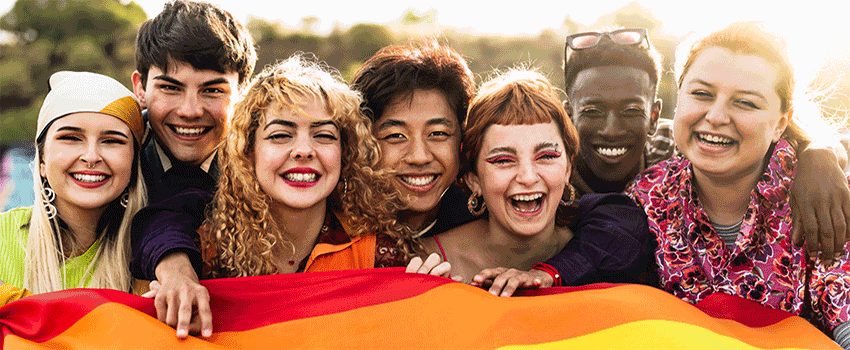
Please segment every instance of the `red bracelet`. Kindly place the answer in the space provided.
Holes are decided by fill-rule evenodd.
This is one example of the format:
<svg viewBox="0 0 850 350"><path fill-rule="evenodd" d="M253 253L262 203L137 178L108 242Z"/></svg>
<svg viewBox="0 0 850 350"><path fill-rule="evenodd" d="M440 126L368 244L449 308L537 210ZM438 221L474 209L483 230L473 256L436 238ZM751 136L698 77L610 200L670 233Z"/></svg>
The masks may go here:
<svg viewBox="0 0 850 350"><path fill-rule="evenodd" d="M553 278L553 286L562 286L562 280L560 275L556 269L552 266L548 264L544 263L538 263L533 265L532 269L537 269L547 273Z"/></svg>

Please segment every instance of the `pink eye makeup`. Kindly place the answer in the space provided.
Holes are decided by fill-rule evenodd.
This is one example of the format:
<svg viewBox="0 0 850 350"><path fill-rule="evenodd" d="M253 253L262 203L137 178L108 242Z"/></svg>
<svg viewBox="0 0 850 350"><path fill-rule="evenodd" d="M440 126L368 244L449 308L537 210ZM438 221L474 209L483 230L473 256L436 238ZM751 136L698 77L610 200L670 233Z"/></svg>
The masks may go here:
<svg viewBox="0 0 850 350"><path fill-rule="evenodd" d="M553 151L547 151L539 153L535 159L537 160L542 159L553 159L557 158L561 156L561 152Z"/></svg>
<svg viewBox="0 0 850 350"><path fill-rule="evenodd" d="M503 155L497 155L484 159L484 160L489 163L494 164L502 164L510 161L514 161L515 157Z"/></svg>

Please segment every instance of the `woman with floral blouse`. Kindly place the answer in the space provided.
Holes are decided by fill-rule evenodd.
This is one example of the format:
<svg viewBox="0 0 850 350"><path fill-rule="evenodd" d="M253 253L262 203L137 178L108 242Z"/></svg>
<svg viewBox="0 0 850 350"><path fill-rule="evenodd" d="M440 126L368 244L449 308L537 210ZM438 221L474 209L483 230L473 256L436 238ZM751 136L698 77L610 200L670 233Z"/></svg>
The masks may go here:
<svg viewBox="0 0 850 350"><path fill-rule="evenodd" d="M647 213L650 228L657 236L656 260L663 289L684 300L695 303L715 292L735 295L802 316L831 333L841 346L848 348L847 322L849 318L850 265L846 254L824 267L818 260L808 261L804 250L791 243L792 224L789 195L796 171L796 150L806 146L812 137L800 126L802 118L818 119L818 113L804 113L793 100L794 79L783 39L755 22L739 22L681 46L677 55L679 88L674 127L675 142L681 154L646 170L627 191Z"/></svg>

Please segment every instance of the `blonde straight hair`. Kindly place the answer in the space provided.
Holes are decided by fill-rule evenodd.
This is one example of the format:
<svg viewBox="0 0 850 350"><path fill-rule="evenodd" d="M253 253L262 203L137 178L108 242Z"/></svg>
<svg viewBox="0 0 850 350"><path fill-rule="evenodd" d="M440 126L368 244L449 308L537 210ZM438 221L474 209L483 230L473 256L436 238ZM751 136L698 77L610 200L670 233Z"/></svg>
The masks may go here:
<svg viewBox="0 0 850 350"><path fill-rule="evenodd" d="M37 294L73 288L105 288L132 292L132 277L129 270L130 252L130 227L133 215L147 204L147 194L138 159L140 152L137 146L134 159L135 164L136 180L128 185L129 194L128 203L118 228L113 236L108 236L106 231L98 235L98 249L79 284L75 286L66 285L66 277L63 269L66 247L62 246L60 235L69 234L68 230L59 230L59 212L53 219L49 219L44 205L41 200L44 188L43 181L36 167L33 172L34 182L35 200L29 225L29 234L25 247L26 257L23 280L23 287ZM36 162L42 160L42 145L36 145ZM114 201L120 201L120 197Z"/></svg>

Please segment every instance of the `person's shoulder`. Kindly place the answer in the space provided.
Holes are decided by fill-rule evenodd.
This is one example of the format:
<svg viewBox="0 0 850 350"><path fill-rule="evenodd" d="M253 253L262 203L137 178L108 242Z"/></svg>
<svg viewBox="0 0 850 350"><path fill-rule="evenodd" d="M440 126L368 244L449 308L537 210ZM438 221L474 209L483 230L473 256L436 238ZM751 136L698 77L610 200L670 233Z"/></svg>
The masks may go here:
<svg viewBox="0 0 850 350"><path fill-rule="evenodd" d="M7 211L0 214L0 223L13 222L29 221L32 214L32 207L18 207Z"/></svg>

